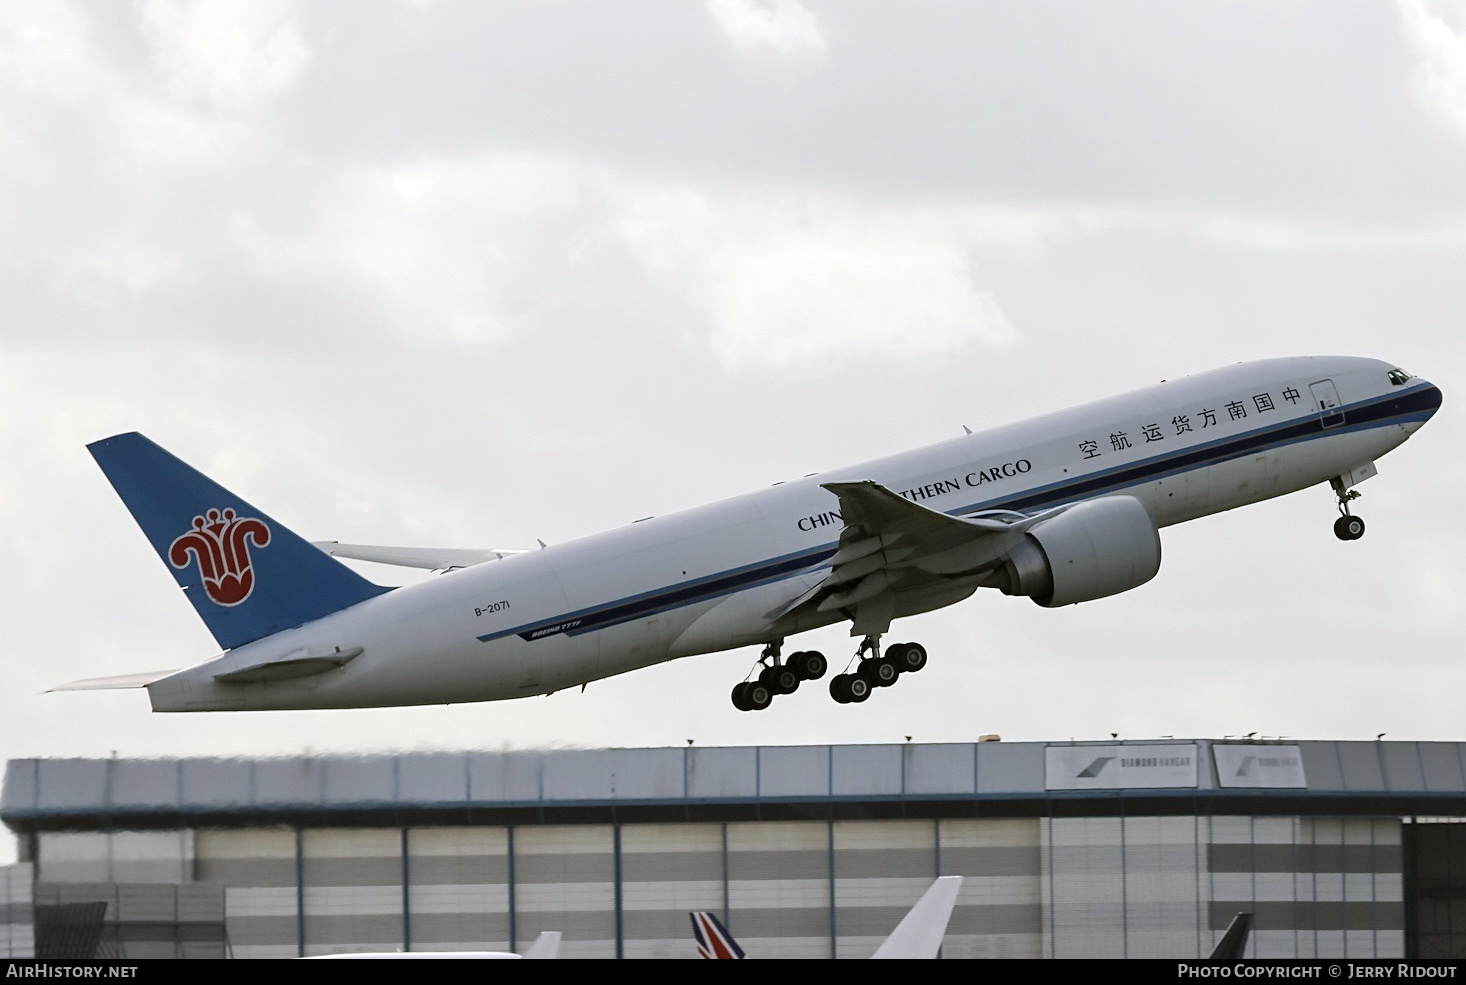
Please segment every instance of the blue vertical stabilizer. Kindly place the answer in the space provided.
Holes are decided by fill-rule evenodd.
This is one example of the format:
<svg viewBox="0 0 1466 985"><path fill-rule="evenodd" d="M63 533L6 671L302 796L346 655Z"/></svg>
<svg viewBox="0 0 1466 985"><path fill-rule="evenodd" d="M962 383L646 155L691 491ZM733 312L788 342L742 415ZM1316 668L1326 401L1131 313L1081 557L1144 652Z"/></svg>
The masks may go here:
<svg viewBox="0 0 1466 985"><path fill-rule="evenodd" d="M373 584L135 431L103 439L87 447L220 646L226 650L319 618L390 590Z"/></svg>

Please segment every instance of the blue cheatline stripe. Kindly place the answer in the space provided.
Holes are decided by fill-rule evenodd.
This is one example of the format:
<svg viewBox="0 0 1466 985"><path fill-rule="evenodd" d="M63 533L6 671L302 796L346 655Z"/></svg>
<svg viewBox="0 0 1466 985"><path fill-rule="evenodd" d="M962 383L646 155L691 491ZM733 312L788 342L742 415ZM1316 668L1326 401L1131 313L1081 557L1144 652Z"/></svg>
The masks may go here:
<svg viewBox="0 0 1466 985"><path fill-rule="evenodd" d="M629 621L664 610L725 595L734 591L759 585L811 567L831 557L837 546L830 544L763 561L697 580L651 591L614 602L570 612L551 620L541 620L477 638L485 642L516 634L527 641L563 633L576 635Z"/></svg>
<svg viewBox="0 0 1466 985"><path fill-rule="evenodd" d="M1008 498L992 499L947 511L949 515L963 515L982 510L1004 509L1029 513L1198 469L1257 452L1322 437L1429 419L1442 401L1438 388L1426 385L1371 401L1343 407L1328 416L1344 415L1344 423L1324 429L1321 414L1313 414L1179 451L1039 487ZM526 642L562 634L577 635L607 628L672 609L775 581L812 567L832 557L839 544L829 543L692 581L665 587L479 637L484 643L516 634Z"/></svg>

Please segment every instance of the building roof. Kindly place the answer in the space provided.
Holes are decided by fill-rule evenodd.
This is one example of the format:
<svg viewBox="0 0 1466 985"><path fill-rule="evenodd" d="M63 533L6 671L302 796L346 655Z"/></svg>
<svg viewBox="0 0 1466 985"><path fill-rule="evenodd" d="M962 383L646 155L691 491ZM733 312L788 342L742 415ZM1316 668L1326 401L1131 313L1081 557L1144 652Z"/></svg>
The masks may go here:
<svg viewBox="0 0 1466 985"><path fill-rule="evenodd" d="M8 761L0 798L0 821L16 830L257 824L451 823L529 823L558 821L806 817L1015 815L1065 813L1315 813L1466 814L1466 743L1334 741L1168 739L1140 741L706 747L447 752L248 759L21 759Z"/></svg>

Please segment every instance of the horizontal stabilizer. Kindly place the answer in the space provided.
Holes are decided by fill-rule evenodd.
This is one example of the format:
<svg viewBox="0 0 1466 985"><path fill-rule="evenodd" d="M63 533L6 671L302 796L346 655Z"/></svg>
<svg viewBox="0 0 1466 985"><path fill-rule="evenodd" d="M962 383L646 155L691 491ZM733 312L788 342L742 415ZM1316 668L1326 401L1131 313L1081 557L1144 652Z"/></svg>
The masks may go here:
<svg viewBox="0 0 1466 985"><path fill-rule="evenodd" d="M165 670L79 680L49 688L47 692L62 691L103 690L141 688L178 672L177 670Z"/></svg>
<svg viewBox="0 0 1466 985"><path fill-rule="evenodd" d="M292 651L281 657L252 663L215 674L214 679L222 683L260 683L311 676L340 668L361 654L364 648L357 646L344 649L336 648L322 652L311 652L307 647Z"/></svg>
<svg viewBox="0 0 1466 985"><path fill-rule="evenodd" d="M467 549L395 547L339 543L335 541L319 541L311 543L329 555L386 564L435 570L443 570L468 567L528 551L511 549Z"/></svg>

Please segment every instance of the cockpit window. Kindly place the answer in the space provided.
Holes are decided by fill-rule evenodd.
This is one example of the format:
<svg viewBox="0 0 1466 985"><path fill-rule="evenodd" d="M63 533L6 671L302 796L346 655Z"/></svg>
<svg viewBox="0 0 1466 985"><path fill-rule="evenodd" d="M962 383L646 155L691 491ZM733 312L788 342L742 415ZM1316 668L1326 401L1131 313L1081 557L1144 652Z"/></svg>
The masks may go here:
<svg viewBox="0 0 1466 985"><path fill-rule="evenodd" d="M1394 368L1387 375L1393 386L1401 386L1406 384L1410 380L1414 378L1413 375L1399 368Z"/></svg>

